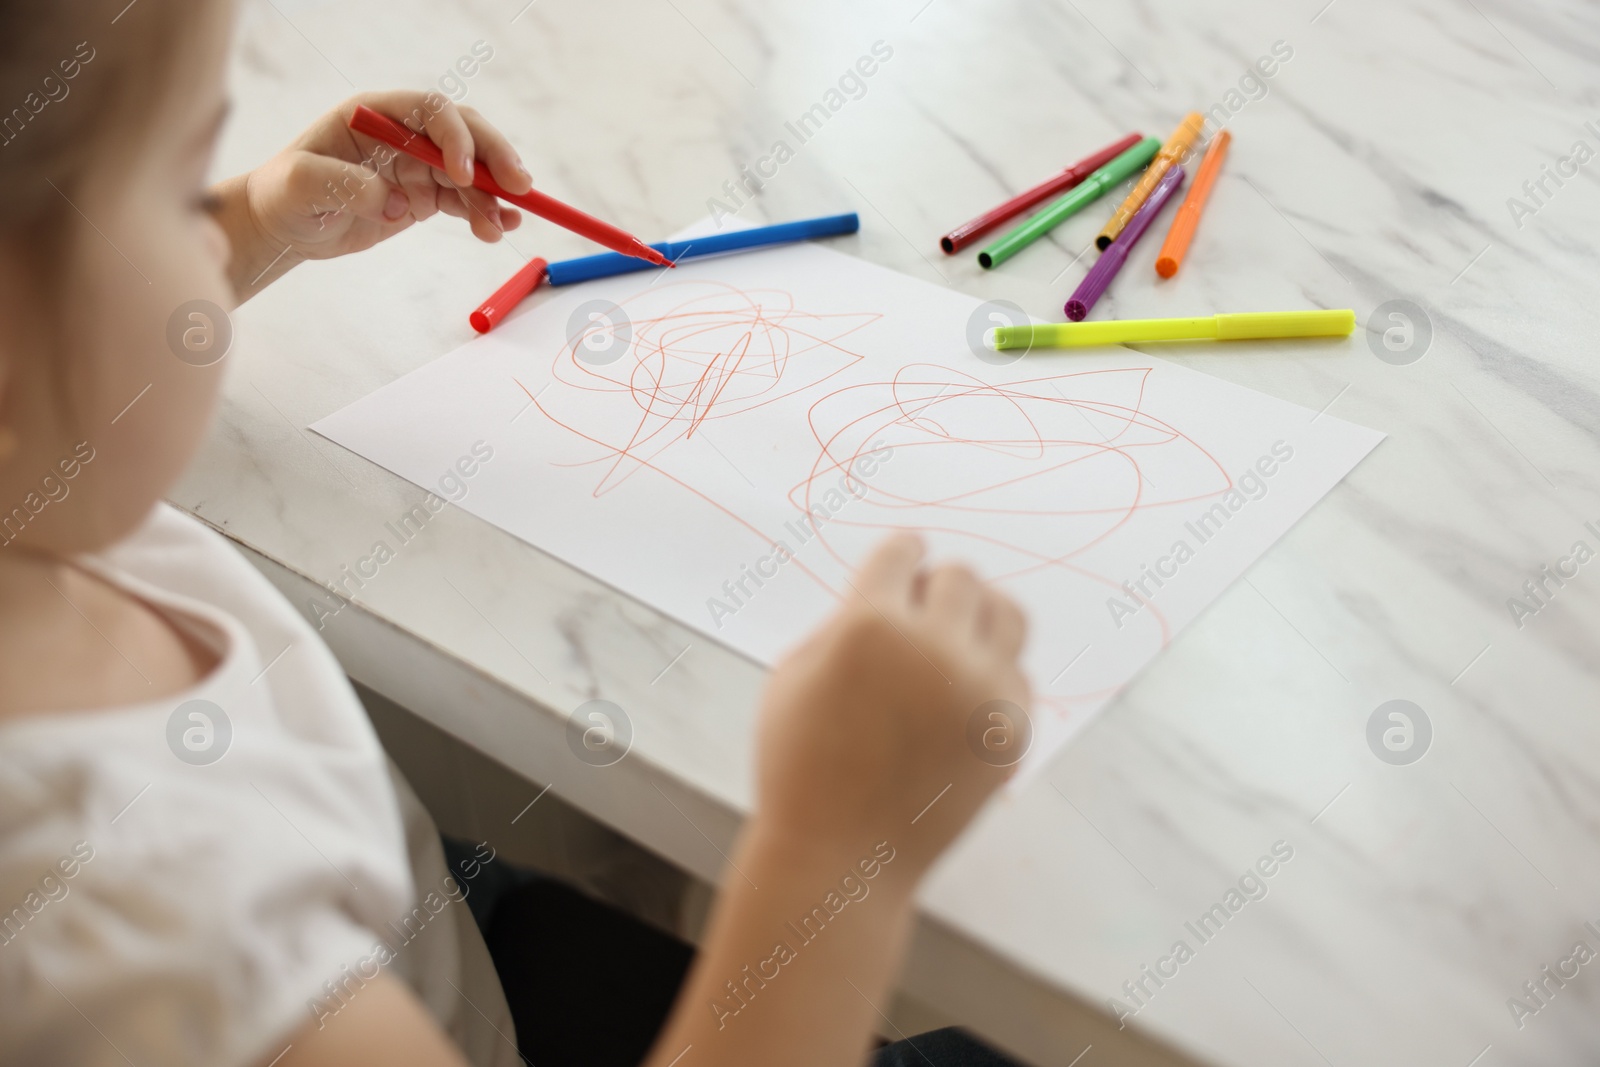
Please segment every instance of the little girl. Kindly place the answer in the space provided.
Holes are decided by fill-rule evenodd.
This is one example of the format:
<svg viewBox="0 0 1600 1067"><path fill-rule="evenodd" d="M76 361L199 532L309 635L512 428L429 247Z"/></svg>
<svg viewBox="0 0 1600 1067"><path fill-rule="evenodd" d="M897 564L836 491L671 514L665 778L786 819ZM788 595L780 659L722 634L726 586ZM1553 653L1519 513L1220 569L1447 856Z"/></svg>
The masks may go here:
<svg viewBox="0 0 1600 1067"><path fill-rule="evenodd" d="M185 307L232 306L302 262L360 251L440 212L463 219L486 242L519 225L518 213L469 187L475 165L515 192L532 184L510 143L477 114L435 94L379 93L348 101L255 171L207 190L208 161L226 110L223 87L233 14L228 0L0 0L0 718L0 1063L241 1067L513 1065L537 1035L515 1032L501 984L425 814L392 771L339 665L300 616L220 538L159 501L203 441L224 365L195 358L172 333ZM966 749L967 719L988 701L1029 702L1017 661L1025 626L1018 609L957 565L925 570L918 540L898 536L876 550L835 616L774 669L760 709L757 797L699 952L654 1043L632 1057L652 1065L855 1065L867 1055L911 927L918 880L1006 775ZM357 101L411 124L444 151L444 173L383 151L345 126ZM994 1063L977 1045L942 1034L879 1053L880 1062ZM516 1012L523 1031L564 1024L533 1003Z"/></svg>

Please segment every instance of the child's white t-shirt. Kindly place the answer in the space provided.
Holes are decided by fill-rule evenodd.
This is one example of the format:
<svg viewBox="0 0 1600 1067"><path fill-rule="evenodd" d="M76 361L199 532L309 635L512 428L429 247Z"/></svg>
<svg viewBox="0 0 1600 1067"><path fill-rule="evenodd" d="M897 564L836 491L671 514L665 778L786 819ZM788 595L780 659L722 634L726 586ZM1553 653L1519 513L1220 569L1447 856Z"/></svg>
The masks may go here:
<svg viewBox="0 0 1600 1067"><path fill-rule="evenodd" d="M307 1023L328 1025L381 969L409 983L475 1066L519 1063L504 996L464 899L472 883L449 878L433 824L385 757L363 709L331 652L281 595L219 536L164 505L128 540L82 565L150 604L221 657L218 667L191 691L134 705L27 717L0 725L0 1064L266 1067Z"/></svg>

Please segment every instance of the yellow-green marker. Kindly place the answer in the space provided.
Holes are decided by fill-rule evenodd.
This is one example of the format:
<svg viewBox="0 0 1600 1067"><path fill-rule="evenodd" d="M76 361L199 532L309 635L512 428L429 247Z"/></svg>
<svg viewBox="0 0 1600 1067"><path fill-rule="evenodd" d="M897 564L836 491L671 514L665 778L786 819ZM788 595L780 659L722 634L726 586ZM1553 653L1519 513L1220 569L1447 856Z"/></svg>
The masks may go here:
<svg viewBox="0 0 1600 1067"><path fill-rule="evenodd" d="M1327 336L1349 336L1355 327L1354 309L1304 310L1305 311L1233 313L1202 317L1055 323L995 328L989 336L996 351L1038 348L1073 348L1166 341L1201 340L1279 339Z"/></svg>
<svg viewBox="0 0 1600 1067"><path fill-rule="evenodd" d="M977 261L986 270L1003 262L1148 164L1162 148L1162 142L1156 138L1145 138L1092 174L1075 188L980 252Z"/></svg>

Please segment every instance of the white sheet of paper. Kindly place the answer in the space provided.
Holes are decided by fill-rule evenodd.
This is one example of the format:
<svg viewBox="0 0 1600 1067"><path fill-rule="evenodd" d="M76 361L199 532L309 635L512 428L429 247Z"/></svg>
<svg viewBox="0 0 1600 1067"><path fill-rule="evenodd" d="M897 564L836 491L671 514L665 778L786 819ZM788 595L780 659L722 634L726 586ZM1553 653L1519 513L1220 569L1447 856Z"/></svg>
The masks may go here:
<svg viewBox="0 0 1600 1067"><path fill-rule="evenodd" d="M1022 603L1032 621L1026 664L1037 698L1028 766L1037 768L1380 441L1383 435L1172 364L1120 349L1034 353L1002 366L977 358L967 340L980 301L815 245L799 245L712 259L555 290L483 336L313 425L315 431L430 491L478 441L493 449L458 505L766 665L820 622L850 589L846 576L889 529L921 530L935 559L962 558Z"/></svg>

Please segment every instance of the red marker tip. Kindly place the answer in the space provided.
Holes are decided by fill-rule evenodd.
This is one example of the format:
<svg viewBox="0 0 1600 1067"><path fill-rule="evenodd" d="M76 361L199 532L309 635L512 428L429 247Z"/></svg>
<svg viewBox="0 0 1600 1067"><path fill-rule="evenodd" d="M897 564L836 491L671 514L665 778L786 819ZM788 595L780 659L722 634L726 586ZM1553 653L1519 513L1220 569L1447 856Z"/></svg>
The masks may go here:
<svg viewBox="0 0 1600 1067"><path fill-rule="evenodd" d="M676 265L658 250L640 241L632 254L637 258L641 258L655 265L670 268Z"/></svg>

